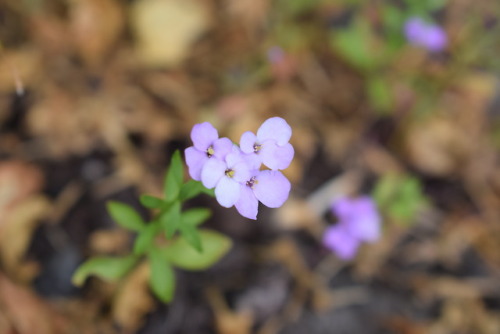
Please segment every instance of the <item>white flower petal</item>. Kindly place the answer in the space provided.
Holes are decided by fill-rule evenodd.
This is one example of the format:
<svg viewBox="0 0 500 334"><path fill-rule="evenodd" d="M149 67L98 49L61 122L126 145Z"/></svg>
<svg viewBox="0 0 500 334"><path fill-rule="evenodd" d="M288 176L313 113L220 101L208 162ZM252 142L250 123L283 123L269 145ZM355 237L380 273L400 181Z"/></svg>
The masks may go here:
<svg viewBox="0 0 500 334"><path fill-rule="evenodd" d="M241 189L241 185L232 179L225 176L220 179L215 189L215 195L217 200L221 206L229 208L235 204L239 200L240 196Z"/></svg>
<svg viewBox="0 0 500 334"><path fill-rule="evenodd" d="M290 126L283 118L279 117L272 117L265 121L260 127L257 132L257 140L261 143L267 140L273 140L280 146L286 145L290 139L292 134L292 130Z"/></svg>
<svg viewBox="0 0 500 334"><path fill-rule="evenodd" d="M218 139L218 133L216 129L208 122L198 124L194 125L191 132L191 137L193 144L198 150L205 152L213 142Z"/></svg>
<svg viewBox="0 0 500 334"><path fill-rule="evenodd" d="M258 201L253 192L252 189L246 186L242 185L241 188L240 197L238 201L236 202L235 206L238 212L244 217L255 220L258 212Z"/></svg>
<svg viewBox="0 0 500 334"><path fill-rule="evenodd" d="M210 189L215 187L219 181L224 175L227 165L222 161L212 157L206 162L202 169L201 174L201 180L203 184L206 188Z"/></svg>
<svg viewBox="0 0 500 334"><path fill-rule="evenodd" d="M241 150L245 153L254 153L254 145L256 144L257 138L255 134L249 131L246 132L242 134L240 141L240 146Z"/></svg>
<svg viewBox="0 0 500 334"><path fill-rule="evenodd" d="M201 172L204 165L207 162L208 158L206 154L192 146L185 149L185 155L186 163L188 166L190 176L195 180L200 181L201 179Z"/></svg>
<svg viewBox="0 0 500 334"><path fill-rule="evenodd" d="M280 207L288 198L291 187L291 185L287 178L279 171L274 171L266 170L260 172L257 176L253 188L254 193L257 199L265 205L272 208Z"/></svg>

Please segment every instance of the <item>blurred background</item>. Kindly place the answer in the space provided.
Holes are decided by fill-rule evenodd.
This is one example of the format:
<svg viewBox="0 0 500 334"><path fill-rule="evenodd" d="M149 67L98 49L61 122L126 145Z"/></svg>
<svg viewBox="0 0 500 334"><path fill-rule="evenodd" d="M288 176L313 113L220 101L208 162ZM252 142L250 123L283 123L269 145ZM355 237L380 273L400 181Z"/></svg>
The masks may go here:
<svg viewBox="0 0 500 334"><path fill-rule="evenodd" d="M500 2L489 0L1 0L0 5L0 333L159 333L284 334L307 333L500 334L500 21ZM209 196L193 200L195 206L206 205L214 210L208 226L230 236L234 242L231 252L210 270L196 273L177 271L178 285L173 303L165 305L156 300L148 289L148 269L140 266L119 282L109 283L93 277L80 289L73 286L70 278L79 264L91 255L129 253L135 236L116 226L104 209L107 199L119 200L139 208L139 193L160 194L163 174L173 152L191 145L189 134L193 125L207 120L236 143L244 131L256 131L262 121L273 116L284 117L292 127L295 159L285 173L293 184L289 201L280 209L261 208L256 222L242 218L234 209L223 209ZM354 259L342 261L322 243L322 233L337 220L328 207L336 197L368 195L377 203L382 220L382 234L378 242L362 245Z"/></svg>

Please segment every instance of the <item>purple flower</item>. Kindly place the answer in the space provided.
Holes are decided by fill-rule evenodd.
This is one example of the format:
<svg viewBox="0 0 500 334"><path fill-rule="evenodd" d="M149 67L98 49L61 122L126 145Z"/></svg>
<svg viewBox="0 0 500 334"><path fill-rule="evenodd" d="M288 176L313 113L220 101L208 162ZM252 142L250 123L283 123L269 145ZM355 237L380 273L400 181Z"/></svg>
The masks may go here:
<svg viewBox="0 0 500 334"><path fill-rule="evenodd" d="M249 131L242 134L240 141L240 149L245 153L254 156L255 160L255 164L260 165L262 163L269 168L273 170L281 170L287 168L290 164L294 155L294 150L292 146L289 142L292 132L291 128L283 118L278 117L274 117L265 121L258 130L256 135Z"/></svg>
<svg viewBox="0 0 500 334"><path fill-rule="evenodd" d="M256 219L259 201L271 208L276 208L281 206L288 198L291 187L291 185L287 178L279 171L265 170L261 171L255 171L250 175L252 175L241 187L239 200L234 204L239 213L243 216L250 219Z"/></svg>
<svg viewBox="0 0 500 334"><path fill-rule="evenodd" d="M215 196L220 205L228 208L234 205L240 198L241 186L246 180L250 179L250 170L248 164L237 147L233 147L233 152L227 155L225 160L211 159L206 162L201 174L201 180L204 186L210 189L215 187Z"/></svg>
<svg viewBox="0 0 500 334"><path fill-rule="evenodd" d="M267 57L269 62L275 64L281 62L285 57L285 53L281 47L277 46L274 46L269 49L268 48Z"/></svg>
<svg viewBox="0 0 500 334"><path fill-rule="evenodd" d="M367 196L356 198L344 198L336 200L332 204L332 210L339 220L337 224L327 228L323 236L323 244L338 255L341 259L348 260L353 258L356 254L358 248L362 242L373 242L379 239L380 235L380 228L381 220L374 202L371 198Z"/></svg>
<svg viewBox="0 0 500 334"><path fill-rule="evenodd" d="M265 121L258 130L256 135L248 131L241 137L241 147L239 147L226 138L219 139L217 130L208 122L194 125L191 135L194 145L185 150L186 162L189 168L189 173L193 179L201 181L204 186L210 189L215 188L215 196L220 205L228 208L235 205L237 210L245 217L252 219L256 219L259 201L268 207L275 208L280 206L287 200L291 187L290 182L278 169L287 168L293 158L294 152L293 147L288 142L291 136L292 130L285 120L279 117L274 117ZM273 170L260 171L262 163Z"/></svg>
<svg viewBox="0 0 500 334"><path fill-rule="evenodd" d="M411 44L423 47L432 52L437 52L442 51L446 47L448 42L446 32L439 26L434 24L428 23L418 17L412 17L405 23L404 30L407 39Z"/></svg>
<svg viewBox="0 0 500 334"><path fill-rule="evenodd" d="M189 147L185 151L185 156L189 171L190 176L195 180L200 181L203 168L209 160L214 157L218 159L224 159L228 153L232 151L233 143L227 138L219 138L217 130L209 123L205 122L194 126L191 132L191 137L194 146Z"/></svg>

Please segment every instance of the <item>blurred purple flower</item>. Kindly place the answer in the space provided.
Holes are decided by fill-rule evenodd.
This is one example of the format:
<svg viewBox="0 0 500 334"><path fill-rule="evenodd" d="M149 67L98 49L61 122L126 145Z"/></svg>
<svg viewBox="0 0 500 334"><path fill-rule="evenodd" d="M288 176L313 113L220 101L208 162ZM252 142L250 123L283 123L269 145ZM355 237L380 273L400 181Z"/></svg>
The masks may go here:
<svg viewBox="0 0 500 334"><path fill-rule="evenodd" d="M279 63L280 62L284 59L285 55L285 53L281 47L277 46L272 46L274 47L269 48L267 54L268 61L273 64Z"/></svg>
<svg viewBox="0 0 500 334"><path fill-rule="evenodd" d="M279 117L273 117L265 121L258 130L256 135L249 131L242 134L240 141L240 147L243 152L254 157L255 164L259 166L262 163L269 168L273 170L283 170L289 166L294 156L294 150L292 146L289 142L292 133L292 129L284 119ZM258 166L252 166L257 170Z"/></svg>
<svg viewBox="0 0 500 334"><path fill-rule="evenodd" d="M438 52L443 50L447 46L448 42L447 35L443 28L437 25L425 22L425 21L418 17L412 17L405 22L404 31L407 39L411 44L423 47L432 52Z"/></svg>
<svg viewBox="0 0 500 334"><path fill-rule="evenodd" d="M337 224L327 228L323 236L323 244L328 248L337 254L339 258L346 260L352 259L356 254L358 248L362 242L373 242L379 239L381 220L374 201L369 196L364 196L357 198L344 198L336 200L332 204L332 210L339 220Z"/></svg>
<svg viewBox="0 0 500 334"><path fill-rule="evenodd" d="M288 198L291 187L291 185L287 178L279 171L265 170L263 171L254 171L251 176L241 187L239 200L234 204L239 213L243 216L250 219L256 219L258 211L258 201L271 208L279 208Z"/></svg>
<svg viewBox="0 0 500 334"><path fill-rule="evenodd" d="M218 132L209 122L203 122L205 123L196 124L191 131L191 138L193 142L193 146L187 148L185 151L186 164L188 165L190 176L195 180L200 181L203 168L210 159L210 158L214 157L221 160L225 158L227 154L231 152L233 144L228 138L220 138L219 140Z"/></svg>

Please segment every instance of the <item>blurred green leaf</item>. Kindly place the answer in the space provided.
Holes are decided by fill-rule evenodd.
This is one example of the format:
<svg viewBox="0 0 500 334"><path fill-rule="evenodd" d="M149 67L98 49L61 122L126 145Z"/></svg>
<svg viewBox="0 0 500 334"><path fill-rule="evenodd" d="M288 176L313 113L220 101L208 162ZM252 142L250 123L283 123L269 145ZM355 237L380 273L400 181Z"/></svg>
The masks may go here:
<svg viewBox="0 0 500 334"><path fill-rule="evenodd" d="M211 210L206 208L195 208L184 211L181 216L181 225L189 224L189 225L193 226L197 226L201 224L208 219L211 215Z"/></svg>
<svg viewBox="0 0 500 334"><path fill-rule="evenodd" d="M173 265L182 269L191 270L203 270L211 266L222 258L229 250L232 244L231 240L227 237L214 231L206 230L200 230L199 235L203 248L203 252L201 253L194 249L186 239L182 237L176 239L167 247L162 250L162 255Z"/></svg>
<svg viewBox="0 0 500 334"><path fill-rule="evenodd" d="M150 223L141 231L135 240L133 249L133 253L137 255L143 254L154 245L154 240L160 229L159 225L154 223Z"/></svg>
<svg viewBox="0 0 500 334"><path fill-rule="evenodd" d="M203 185L200 181L190 180L181 186L179 197L180 201L185 201L194 197L202 193L214 196L214 194L213 189L208 189L205 187Z"/></svg>
<svg viewBox="0 0 500 334"><path fill-rule="evenodd" d="M148 195L141 195L140 197L140 201L143 206L150 209L156 209L160 208L165 205L165 203L163 199Z"/></svg>
<svg viewBox="0 0 500 334"><path fill-rule="evenodd" d="M321 0L280 0L278 3L278 8L283 11L290 15L299 15L309 11L317 7Z"/></svg>
<svg viewBox="0 0 500 334"><path fill-rule="evenodd" d="M378 112L383 113L387 113L391 111L393 107L393 95L390 87L383 75L373 75L368 79L367 84L367 91L370 101L372 105Z"/></svg>
<svg viewBox="0 0 500 334"><path fill-rule="evenodd" d="M72 280L73 284L80 287L85 281L88 276L94 275L106 280L112 281L121 278L129 271L130 271L137 261L139 259L133 255L122 257L95 257L88 260L81 265L80 266L73 275Z"/></svg>
<svg viewBox="0 0 500 334"><path fill-rule="evenodd" d="M160 216L159 218L161 225L165 231L167 239L173 238L174 233L178 230L180 222L181 216L181 206L179 201L175 201L172 205L167 208Z"/></svg>
<svg viewBox="0 0 500 334"><path fill-rule="evenodd" d="M198 233L198 231L195 226L188 224L181 224L180 227L180 231L183 238L195 249L199 252L203 252L203 249L200 237Z"/></svg>
<svg viewBox="0 0 500 334"><path fill-rule="evenodd" d="M380 208L391 217L397 221L403 224L411 223L415 215L421 207L428 202L422 192L421 184L417 178L401 175L394 175L388 174L381 178L377 183L373 192L373 196Z"/></svg>
<svg viewBox="0 0 500 334"><path fill-rule="evenodd" d="M126 204L120 202L112 201L107 201L107 209L114 221L115 221L123 227L137 232L142 230L145 225L144 221L134 208Z"/></svg>
<svg viewBox="0 0 500 334"><path fill-rule="evenodd" d="M353 22L348 28L343 29L333 32L331 36L331 44L334 50L338 52L343 58L354 66L362 70L367 71L372 70L378 66L379 57L382 45L378 48L375 47L375 38L368 23L359 19Z"/></svg>
<svg viewBox="0 0 500 334"><path fill-rule="evenodd" d="M166 174L165 180L164 187L165 200L169 202L176 200L178 198L182 183L183 183L183 165L181 157L179 150L176 150L173 155L170 164L169 168Z"/></svg>
<svg viewBox="0 0 500 334"><path fill-rule="evenodd" d="M151 270L150 279L150 285L153 292L158 299L165 303L170 302L173 298L175 290L175 274L173 268L165 261L161 255L157 250L154 249L149 252L150 270Z"/></svg>

